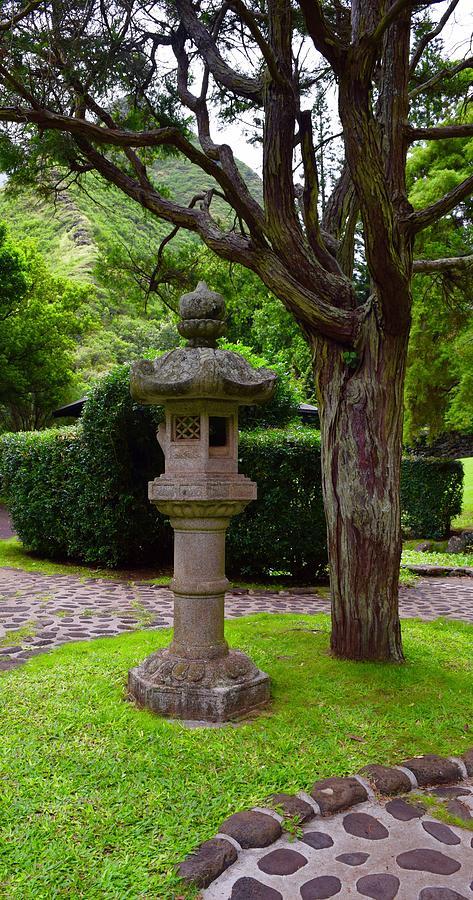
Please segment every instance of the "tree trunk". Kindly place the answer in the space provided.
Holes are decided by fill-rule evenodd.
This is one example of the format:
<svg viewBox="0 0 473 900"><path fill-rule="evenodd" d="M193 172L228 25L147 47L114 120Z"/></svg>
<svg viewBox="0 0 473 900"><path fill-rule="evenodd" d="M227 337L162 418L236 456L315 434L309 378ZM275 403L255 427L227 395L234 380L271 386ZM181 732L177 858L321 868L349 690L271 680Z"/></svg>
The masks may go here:
<svg viewBox="0 0 473 900"><path fill-rule="evenodd" d="M403 658L398 610L398 585L401 543L399 486L402 443L403 391L408 334L394 336L382 334L373 310L365 320L357 354L319 337L313 340L315 373L321 418L323 487L327 527L332 603L332 652L342 658L401 662Z"/></svg>

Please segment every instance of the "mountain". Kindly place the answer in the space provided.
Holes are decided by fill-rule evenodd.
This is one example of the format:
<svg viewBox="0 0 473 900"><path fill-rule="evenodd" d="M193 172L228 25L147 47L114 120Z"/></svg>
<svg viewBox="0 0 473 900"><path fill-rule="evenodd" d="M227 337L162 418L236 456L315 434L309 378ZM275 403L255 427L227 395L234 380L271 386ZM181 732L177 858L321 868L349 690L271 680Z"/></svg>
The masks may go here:
<svg viewBox="0 0 473 900"><path fill-rule="evenodd" d="M174 318L165 301L175 302L177 294L196 285L191 258L201 258L198 238L183 229L168 247L173 251L188 251L173 291L163 288L160 299L153 293L146 304L144 289L147 281L137 274L136 265L149 272L154 268L158 246L173 227L149 213L124 194L92 173L87 173L80 188L75 182L58 191L55 198L48 198L31 188L11 191L6 184L0 188L0 220L6 220L15 239L33 239L54 274L90 283L95 286L94 301L86 310L94 322L90 332L78 342L76 356L77 382L64 397L65 404L85 392L94 380L113 366L142 356L148 348L169 349L179 341ZM152 170L152 178L165 195L186 206L196 194L217 186L212 178L180 156L167 155L156 160ZM238 163L242 174L257 198L261 199L262 183L258 176L243 163ZM217 196L212 203L213 214L231 226L230 208Z"/></svg>
<svg viewBox="0 0 473 900"><path fill-rule="evenodd" d="M17 238L32 238L56 274L83 280L93 280L106 290L107 286L95 268L99 258L113 244L122 245L124 258L128 252L138 254L144 245L151 254L172 226L154 217L120 191L93 174L84 177L82 189L74 183L59 192L56 199L47 200L30 188L10 196L7 186L0 189L0 218L8 223ZM171 198L184 205L188 204L194 195L217 186L213 179L183 157L169 155L156 161L152 170L153 179ZM261 199L262 183L258 176L244 163L238 162L239 168L255 197ZM218 196L213 202L212 209L218 218L229 221L229 208ZM183 230L172 243L173 249L198 239Z"/></svg>

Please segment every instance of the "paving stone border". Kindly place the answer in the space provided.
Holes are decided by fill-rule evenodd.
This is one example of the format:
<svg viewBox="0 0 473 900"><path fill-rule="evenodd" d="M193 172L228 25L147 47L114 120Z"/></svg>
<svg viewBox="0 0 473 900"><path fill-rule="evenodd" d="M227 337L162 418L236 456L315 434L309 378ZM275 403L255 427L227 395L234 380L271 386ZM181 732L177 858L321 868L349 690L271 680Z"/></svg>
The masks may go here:
<svg viewBox="0 0 473 900"><path fill-rule="evenodd" d="M466 576L473 577L473 567L461 566L452 566L424 564L401 564L401 568L409 571L414 574L426 577L441 577L445 576L456 577L462 577Z"/></svg>
<svg viewBox="0 0 473 900"><path fill-rule="evenodd" d="M215 837L204 842L178 865L177 870L181 878L200 888L206 888L237 860L242 849L267 847L279 839L282 833L284 818L291 819L298 815L298 823L304 823L318 816L326 817L348 809L378 795L389 796L429 786L440 786L439 791L448 791L447 785L456 784L473 776L473 747L457 757L445 758L432 754L411 758L396 766L389 766L373 764L366 766L353 776L324 778L315 782L308 794L302 791L295 795L280 793L269 797L265 808L255 807L249 810L235 813L224 821Z"/></svg>

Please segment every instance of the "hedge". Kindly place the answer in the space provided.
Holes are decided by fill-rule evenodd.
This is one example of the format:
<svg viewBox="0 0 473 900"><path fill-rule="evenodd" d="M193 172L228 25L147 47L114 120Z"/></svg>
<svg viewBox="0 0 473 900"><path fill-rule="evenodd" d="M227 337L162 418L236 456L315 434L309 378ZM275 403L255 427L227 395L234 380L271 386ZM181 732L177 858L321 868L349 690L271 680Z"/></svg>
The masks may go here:
<svg viewBox="0 0 473 900"><path fill-rule="evenodd" d="M327 566L326 528L323 507L320 456L320 433L309 428L299 425L289 430L257 430L240 434L239 451L239 470L257 483L258 499L248 507L244 514L234 519L229 529L227 541L227 566L229 574L240 574L248 577L280 572L289 572L300 580L310 579L322 574Z"/></svg>
<svg viewBox="0 0 473 900"><path fill-rule="evenodd" d="M0 467L4 480L4 490L16 530L26 547L52 559L73 559L110 566L152 564L159 567L172 562L172 532L166 519L147 501L147 482L161 473L165 464L154 434L162 412L159 408L146 408L133 403L129 393L129 368L121 367L101 381L87 401L82 422L77 426L32 433L20 433L0 436ZM230 574L254 577L274 572L289 572L299 579L314 578L327 566L325 523L322 503L319 433L303 426L283 430L261 429L240 434L240 470L258 483L258 500L232 521L228 537L227 566ZM402 477L403 526L419 537L439 537L448 532L451 518L461 510L462 465L456 462L410 458L403 460Z"/></svg>
<svg viewBox="0 0 473 900"><path fill-rule="evenodd" d="M413 456L404 458L402 462L401 487L401 518L403 529L416 537L439 539L448 535L452 518L461 513L463 490L463 467L461 461Z"/></svg>
<svg viewBox="0 0 473 900"><path fill-rule="evenodd" d="M89 396L81 424L75 426L38 432L3 435L0 439L1 469L3 473L3 488L15 528L27 548L52 558L69 558L111 566L167 561L172 558L172 536L164 520L147 501L147 481L163 470L164 462L155 434L160 410L134 405L129 392L129 368L123 365L101 381Z"/></svg>

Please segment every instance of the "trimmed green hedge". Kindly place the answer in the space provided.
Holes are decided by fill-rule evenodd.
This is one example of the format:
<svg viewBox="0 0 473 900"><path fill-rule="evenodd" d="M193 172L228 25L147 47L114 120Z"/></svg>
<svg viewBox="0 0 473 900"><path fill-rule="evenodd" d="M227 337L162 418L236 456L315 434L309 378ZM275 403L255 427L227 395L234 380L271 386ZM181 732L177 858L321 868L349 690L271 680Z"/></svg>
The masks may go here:
<svg viewBox="0 0 473 900"><path fill-rule="evenodd" d="M34 433L18 433L0 436L0 451L4 490L15 527L25 546L34 551L52 558L69 558L111 566L169 561L172 556L172 535L164 520L147 500L147 482L164 468L162 453L155 436L160 410L142 407L133 403L129 390L129 367L122 366L102 380L89 396L80 425Z"/></svg>
<svg viewBox="0 0 473 900"><path fill-rule="evenodd" d="M26 547L52 559L70 558L109 566L151 564L159 567L172 562L172 532L166 519L147 501L147 482L164 471L164 461L155 434L162 411L133 403L129 391L129 369L123 365L100 382L88 399L81 425L35 433L20 433L0 436L0 468L4 481L4 490L16 530ZM322 501L319 433L302 426L293 426L289 430L263 429L240 434L240 470L258 483L258 500L232 521L228 537L227 567L230 574L253 578L273 572L290 573L301 580L314 578L326 569L326 534ZM403 460L402 475L403 526L419 537L439 537L448 532L450 519L461 510L462 466L456 462L410 458Z"/></svg>
<svg viewBox="0 0 473 900"><path fill-rule="evenodd" d="M463 481L463 467L461 461L419 457L404 457L402 464L401 487L401 518L403 529L410 532L416 537L440 539L449 534L451 520L462 511Z"/></svg>
<svg viewBox="0 0 473 900"><path fill-rule="evenodd" d="M311 579L326 571L327 563L326 529L322 495L319 432L302 425L286 430L258 430L240 434L239 453L239 470L257 483L258 499L240 516L236 517L230 525L227 541L227 566L229 574L240 574L244 576L256 576L274 572L289 572L300 580Z"/></svg>

